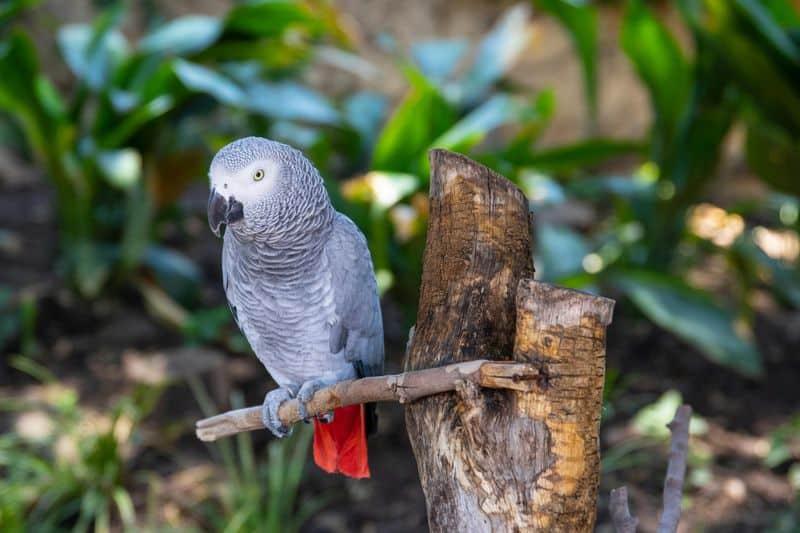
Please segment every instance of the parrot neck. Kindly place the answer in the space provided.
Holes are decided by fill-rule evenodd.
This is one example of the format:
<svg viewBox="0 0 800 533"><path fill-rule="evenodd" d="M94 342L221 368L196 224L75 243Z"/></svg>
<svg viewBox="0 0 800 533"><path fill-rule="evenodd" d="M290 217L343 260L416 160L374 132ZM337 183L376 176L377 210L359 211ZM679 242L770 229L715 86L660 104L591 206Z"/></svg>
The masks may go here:
<svg viewBox="0 0 800 533"><path fill-rule="evenodd" d="M249 238L243 239L232 232L230 234L242 258L246 259L244 264L249 264L262 273L273 273L304 272L318 261L333 230L333 220L336 212L329 203L309 217L297 217L297 223L287 225L278 230L256 239Z"/></svg>

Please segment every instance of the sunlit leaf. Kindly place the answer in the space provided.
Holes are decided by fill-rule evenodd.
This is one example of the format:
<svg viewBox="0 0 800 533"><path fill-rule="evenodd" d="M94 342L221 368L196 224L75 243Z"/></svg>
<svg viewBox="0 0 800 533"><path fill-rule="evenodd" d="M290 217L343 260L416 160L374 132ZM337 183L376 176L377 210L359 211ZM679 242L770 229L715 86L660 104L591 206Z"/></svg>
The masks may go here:
<svg viewBox="0 0 800 533"><path fill-rule="evenodd" d="M222 24L218 18L206 16L192 15L173 20L145 36L139 43L140 51L147 53L164 53L180 55L196 53L205 49L216 41L222 30Z"/></svg>
<svg viewBox="0 0 800 533"><path fill-rule="evenodd" d="M97 163L103 175L112 186L122 189L128 189L135 185L141 178L142 172L142 158L138 151L128 147L127 149L103 151L96 156Z"/></svg>
<svg viewBox="0 0 800 533"><path fill-rule="evenodd" d="M224 32L231 34L244 34L262 37L276 37L293 27L305 27L316 32L321 31L323 25L319 19L302 3L289 0L257 0L235 6L228 14L224 22Z"/></svg>
<svg viewBox="0 0 800 533"><path fill-rule="evenodd" d="M696 347L711 360L747 376L756 377L763 373L761 357L749 331L737 321L736 315L730 310L719 305L705 292L688 286L673 278L652 272L639 272L627 271L614 274L612 280L648 318L658 325Z"/></svg>

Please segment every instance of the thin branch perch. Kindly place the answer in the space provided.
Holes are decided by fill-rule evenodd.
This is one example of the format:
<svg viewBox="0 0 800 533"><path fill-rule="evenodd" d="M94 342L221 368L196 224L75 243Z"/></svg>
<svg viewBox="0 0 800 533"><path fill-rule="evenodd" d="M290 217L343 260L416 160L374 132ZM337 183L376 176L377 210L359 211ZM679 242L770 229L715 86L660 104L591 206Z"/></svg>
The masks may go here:
<svg viewBox="0 0 800 533"><path fill-rule="evenodd" d="M681 405L676 411L674 418L668 426L672 433L669 459L663 494L663 510L657 529L658 533L674 533L677 529L681 514L681 504L684 479L687 464L689 433L689 427L692 409L689 405Z"/></svg>
<svg viewBox="0 0 800 533"><path fill-rule="evenodd" d="M384 401L395 401L404 403L435 394L455 390L460 382L470 382L483 387L530 392L538 387L540 372L533 364L504 361L477 360L439 367L390 375L365 378L343 382L318 390L307 404L308 415L313 416L331 411L336 408L354 404ZM212 441L241 432L263 429L261 405L229 411L196 422L196 435L202 441ZM279 417L285 425L290 426L302 420L299 414L300 401L293 399L282 403L279 409Z"/></svg>

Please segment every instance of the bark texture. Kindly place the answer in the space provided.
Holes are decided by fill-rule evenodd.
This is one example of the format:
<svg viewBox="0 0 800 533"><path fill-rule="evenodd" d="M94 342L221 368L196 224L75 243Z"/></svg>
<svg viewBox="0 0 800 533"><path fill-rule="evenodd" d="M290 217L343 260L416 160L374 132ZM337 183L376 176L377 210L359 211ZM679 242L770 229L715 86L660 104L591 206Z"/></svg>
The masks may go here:
<svg viewBox="0 0 800 533"><path fill-rule="evenodd" d="M535 387L528 391L485 390L466 380L458 385L455 393L427 397L408 405L406 421L427 503L431 531L589 531L593 528L599 471L598 430L605 362L605 328L610 321L613 301L532 281L530 216L526 199L519 189L503 177L460 155L442 150L431 151L430 215L417 324L407 355L407 371L478 359L498 359L513 351L513 359L537 366L540 374Z"/></svg>

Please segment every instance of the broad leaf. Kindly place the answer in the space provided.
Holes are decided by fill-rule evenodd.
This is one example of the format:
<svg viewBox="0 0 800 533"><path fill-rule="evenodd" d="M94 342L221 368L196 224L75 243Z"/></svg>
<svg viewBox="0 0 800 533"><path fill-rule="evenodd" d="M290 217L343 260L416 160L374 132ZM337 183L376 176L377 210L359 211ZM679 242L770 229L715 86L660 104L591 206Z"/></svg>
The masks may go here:
<svg viewBox="0 0 800 533"><path fill-rule="evenodd" d="M632 63L638 75L648 90L657 121L656 128L660 137L659 144L667 143L676 127L687 98L690 86L691 77L689 68L677 43L667 30L652 14L645 6L643 0L632 0L625 14L621 36L622 46Z"/></svg>
<svg viewBox="0 0 800 533"><path fill-rule="evenodd" d="M208 94L224 104L236 106L244 106L248 100L244 91L231 80L209 68L180 59L175 61L173 68L174 72L182 83L190 90Z"/></svg>
<svg viewBox="0 0 800 533"><path fill-rule="evenodd" d="M339 112L335 109L325 96L314 90L291 81L284 81L276 83L261 82L252 84L247 87L247 108L271 118L285 120L295 120L332 125L340 122Z"/></svg>
<svg viewBox="0 0 800 533"><path fill-rule="evenodd" d="M129 53L128 43L122 34L112 27L107 28L81 24L63 26L58 33L57 40L62 54L67 64L75 76L93 90L98 91L108 83L115 68L117 68Z"/></svg>
<svg viewBox="0 0 800 533"><path fill-rule="evenodd" d="M224 23L224 30L226 34L242 34L260 37L278 37L291 28L303 27L318 34L323 28L323 24L308 7L299 2L288 0L259 0L235 6L228 14Z"/></svg>
<svg viewBox="0 0 800 533"><path fill-rule="evenodd" d="M462 93L459 101L467 105L475 102L485 95L489 88L504 76L516 62L528 44L531 35L529 26L530 10L529 5L520 3L507 10L480 44L473 65L463 80Z"/></svg>
<svg viewBox="0 0 800 533"><path fill-rule="evenodd" d="M461 39L447 39L418 42L412 45L411 52L414 61L424 75L433 82L440 85L451 76L467 49L468 41Z"/></svg>
<svg viewBox="0 0 800 533"><path fill-rule="evenodd" d="M530 103L506 94L495 94L465 116L430 144L432 148L444 148L454 151L465 152L482 141L491 131L501 126L516 122L523 122L528 118L536 115Z"/></svg>
<svg viewBox="0 0 800 533"><path fill-rule="evenodd" d="M598 43L597 28L597 15L596 10L590 2L570 0L538 0L538 6L555 16L569 33L582 64L586 98L591 117L595 117L597 109L597 71L596 73Z"/></svg>
<svg viewBox="0 0 800 533"><path fill-rule="evenodd" d="M732 311L719 305L705 292L688 286L676 279L664 275L648 272L625 271L614 274L612 280L650 320L696 347L711 360L750 377L760 376L763 372L761 356L753 341L751 333L744 326L737 324L737 317Z"/></svg>
<svg viewBox="0 0 800 533"><path fill-rule="evenodd" d="M414 71L409 70L409 76L413 86L392 115L379 136L373 155L372 168L378 170L416 173L419 169L420 161L425 151L437 137L454 123L455 113L436 87L432 85L420 75Z"/></svg>
<svg viewBox="0 0 800 533"><path fill-rule="evenodd" d="M602 138L596 138L569 145L530 153L526 158L518 163L537 168L553 171L561 171L573 169L578 169L599 164L612 159L630 155L642 155L645 148L641 142L629 140L622 140Z"/></svg>
<svg viewBox="0 0 800 533"><path fill-rule="evenodd" d="M179 18L172 21L145 36L139 43L140 51L147 53L165 53L179 55L193 54L202 51L215 42L221 33L223 24L215 17L191 15Z"/></svg>

